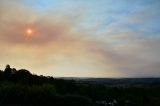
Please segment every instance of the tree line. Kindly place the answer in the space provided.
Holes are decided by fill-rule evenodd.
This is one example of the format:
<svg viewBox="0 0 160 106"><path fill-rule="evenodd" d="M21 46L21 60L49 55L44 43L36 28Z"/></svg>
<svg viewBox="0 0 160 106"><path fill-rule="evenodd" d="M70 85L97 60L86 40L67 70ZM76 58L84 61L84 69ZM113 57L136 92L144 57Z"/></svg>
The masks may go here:
<svg viewBox="0 0 160 106"><path fill-rule="evenodd" d="M29 71L25 69L16 70L15 68L11 68L10 65L6 65L6 69L0 71L0 106L45 106L99 106L105 106L104 102L108 103L107 106L159 106L160 102L160 88L158 87L130 87L126 88L122 87L109 87L105 85L91 84L91 83L72 80L68 80L53 78L54 77L40 75L40 76L33 74ZM116 104L108 104L112 102L110 101L115 101L116 99Z"/></svg>

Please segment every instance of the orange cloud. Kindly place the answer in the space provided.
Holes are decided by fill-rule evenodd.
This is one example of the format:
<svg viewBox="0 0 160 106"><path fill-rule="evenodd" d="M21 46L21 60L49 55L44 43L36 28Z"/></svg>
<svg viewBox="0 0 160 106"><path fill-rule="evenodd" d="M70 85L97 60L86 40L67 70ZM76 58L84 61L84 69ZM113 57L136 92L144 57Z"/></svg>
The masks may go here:
<svg viewBox="0 0 160 106"><path fill-rule="evenodd" d="M74 23L74 20L69 19L64 17L66 16L63 14L59 16L49 15L50 16L35 14L32 11L30 14L30 10L25 9L18 5L14 6L11 6L8 10L7 8L8 6L1 9L0 10L4 10L0 14L1 14L0 19L1 24L0 29L0 35L1 45L3 49L0 50L1 54L0 57L3 57L1 64L9 64L13 65L17 67L22 67L30 69L34 71L34 73L42 74L49 75L47 74L53 75L53 73L58 76L87 76L91 75L93 76L100 75L104 75L104 71L99 72L99 70L103 70L106 68L99 64L99 60L96 54L97 53L90 50L97 47L98 43L95 38L88 38L84 36L89 36L85 33L77 29ZM32 37L26 37L26 32L27 28L32 29L33 33L32 32Z"/></svg>

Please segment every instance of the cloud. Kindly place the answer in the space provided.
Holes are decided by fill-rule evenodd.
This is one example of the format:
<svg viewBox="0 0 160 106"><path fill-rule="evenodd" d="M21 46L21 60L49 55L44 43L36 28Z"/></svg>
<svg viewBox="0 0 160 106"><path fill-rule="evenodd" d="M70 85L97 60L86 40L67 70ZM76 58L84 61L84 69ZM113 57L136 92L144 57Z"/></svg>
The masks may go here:
<svg viewBox="0 0 160 106"><path fill-rule="evenodd" d="M156 36L152 37L147 35L147 36L144 35L140 33L130 31L130 32L124 30L120 33L113 33L109 40L110 41L108 45L112 45L111 48L101 49L102 50L97 50L98 54L99 54L103 57L104 61L108 61L102 63L106 63L109 61L114 68L118 70L119 73L123 73L125 77L126 76L131 77L140 76L138 77L145 76L154 76L158 77L160 74L159 67L160 69L160 60L159 56L160 50L158 49L160 44L160 37Z"/></svg>
<svg viewBox="0 0 160 106"><path fill-rule="evenodd" d="M47 13L41 13L35 10L24 5L23 1L10 2L7 0L0 1L0 49L1 54L0 56L1 60L0 65L10 64L19 68L26 68L31 70L35 73L40 74L60 76L76 76L109 77L127 77L150 76L160 76L160 70L159 72L160 64L160 60L159 56L160 52L159 48L160 42L160 38L153 35L147 34L146 35L145 30L135 30L131 28L127 28L122 26L131 22L137 22L138 17L134 14L130 14L129 19L128 17L124 18L120 16L120 20L112 22L107 26L104 24L102 25L103 21L99 23L99 17L101 16L96 17L97 21L96 20L93 27L91 22L86 20L89 16L78 7L78 11L74 10L68 14L61 11L56 12L53 10L47 11ZM26 37L26 30L29 28L33 30L33 37ZM84 29L78 26L84 23ZM89 26L85 24L85 21L88 22ZM99 28L103 28L103 31L99 30ZM114 16L112 13L112 17L116 17ZM133 19L135 15L136 19Z"/></svg>
<svg viewBox="0 0 160 106"><path fill-rule="evenodd" d="M82 32L76 29L74 22L76 20L71 20L68 15L66 19L64 14L58 16L52 15L41 15L38 13L35 14L31 11L21 7L18 3L8 8L8 6L0 7L2 11L1 10L0 23L1 21L0 31L1 51L0 49L1 55L1 63L2 65L6 64L10 64L14 66L19 68L21 67L33 70L33 72L40 74L49 74L53 75L54 72L56 76L57 75L64 76L68 75L72 76L77 75L75 76L82 75L87 76L91 75L95 76L99 73L101 76L101 72L97 72L97 71L105 68L96 65L99 63L95 57L96 54L92 53L88 49L98 44L94 39L84 37L85 35L88 36L85 32ZM26 35L26 30L30 27L33 31L33 36L29 38Z"/></svg>

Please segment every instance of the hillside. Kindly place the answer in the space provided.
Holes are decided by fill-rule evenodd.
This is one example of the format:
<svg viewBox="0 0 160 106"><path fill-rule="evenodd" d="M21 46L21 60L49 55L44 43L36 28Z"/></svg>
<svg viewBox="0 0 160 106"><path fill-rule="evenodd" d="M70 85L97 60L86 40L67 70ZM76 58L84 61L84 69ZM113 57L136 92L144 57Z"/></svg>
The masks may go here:
<svg viewBox="0 0 160 106"><path fill-rule="evenodd" d="M39 76L32 73L25 69L16 70L15 68L11 68L8 64L4 71L0 71L0 106L152 106L159 106L160 104L159 99L160 101L160 86L159 79L135 79L137 78L131 79L82 79L74 80L70 79L64 80L66 79L61 79L45 76Z"/></svg>

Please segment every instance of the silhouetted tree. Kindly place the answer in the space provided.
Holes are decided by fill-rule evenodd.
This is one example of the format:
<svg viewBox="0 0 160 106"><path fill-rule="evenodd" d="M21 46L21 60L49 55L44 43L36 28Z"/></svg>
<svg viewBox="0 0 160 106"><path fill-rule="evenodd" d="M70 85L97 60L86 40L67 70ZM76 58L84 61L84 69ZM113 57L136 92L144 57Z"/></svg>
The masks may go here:
<svg viewBox="0 0 160 106"><path fill-rule="evenodd" d="M14 68L13 67L11 71L12 73L13 74L14 74L18 71Z"/></svg>
<svg viewBox="0 0 160 106"><path fill-rule="evenodd" d="M1 81L4 77L4 74L2 70L0 70L0 79Z"/></svg>
<svg viewBox="0 0 160 106"><path fill-rule="evenodd" d="M84 81L69 80L53 78L53 77L40 76L32 74L27 70L25 69L16 70L15 68L10 68L10 65L6 65L6 67L4 71L0 71L0 106L55 106L98 106L100 105L96 105L96 101L110 103L116 100L117 101L119 106L160 106L160 80L159 78L159 82L153 87L149 85L149 87L143 86L134 87L130 86L124 87L117 85L119 81L119 78L117 81L114 85L115 86L109 86L106 84L96 83ZM112 80L108 81L112 84ZM125 84L127 84L128 86L128 84L125 80ZM113 106L117 106L117 105L112 105ZM107 106L111 106L111 105L107 105Z"/></svg>
<svg viewBox="0 0 160 106"><path fill-rule="evenodd" d="M24 69L21 69L17 71L16 74L23 77L28 76L32 75L31 74L28 70Z"/></svg>
<svg viewBox="0 0 160 106"><path fill-rule="evenodd" d="M10 74L11 72L11 70L10 65L6 65L6 67L4 71L5 74Z"/></svg>

